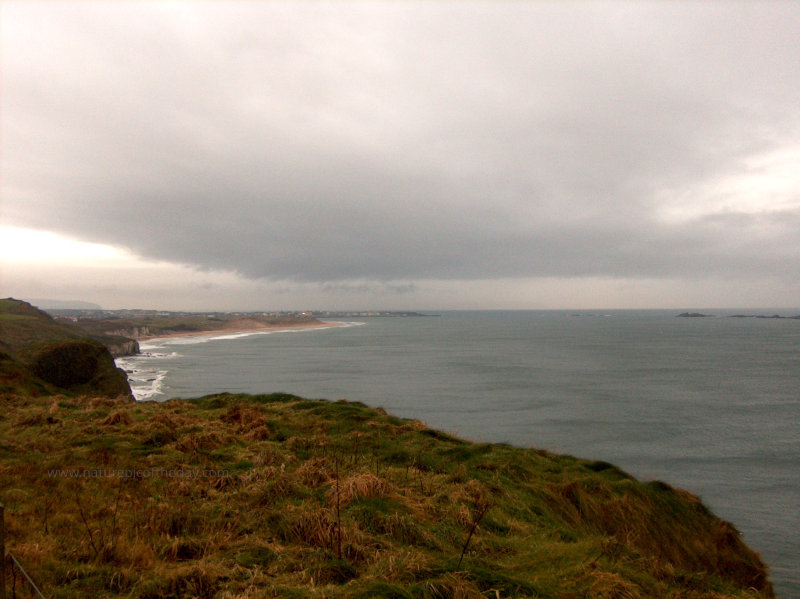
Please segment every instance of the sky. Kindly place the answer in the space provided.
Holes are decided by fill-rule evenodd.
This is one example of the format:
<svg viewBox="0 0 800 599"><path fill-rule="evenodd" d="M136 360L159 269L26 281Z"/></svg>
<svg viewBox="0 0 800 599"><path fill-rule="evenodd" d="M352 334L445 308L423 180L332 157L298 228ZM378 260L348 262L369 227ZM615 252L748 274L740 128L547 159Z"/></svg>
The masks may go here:
<svg viewBox="0 0 800 599"><path fill-rule="evenodd" d="M800 308L800 2L426 2L5 2L0 7L2 55L0 118L0 296L90 301L105 307L186 310L668 308L691 307Z"/></svg>

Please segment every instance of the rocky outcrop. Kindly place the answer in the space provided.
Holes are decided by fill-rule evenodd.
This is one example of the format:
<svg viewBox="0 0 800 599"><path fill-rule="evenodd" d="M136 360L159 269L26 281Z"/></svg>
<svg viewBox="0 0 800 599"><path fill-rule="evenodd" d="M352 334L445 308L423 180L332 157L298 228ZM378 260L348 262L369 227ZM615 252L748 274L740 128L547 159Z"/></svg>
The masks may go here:
<svg viewBox="0 0 800 599"><path fill-rule="evenodd" d="M24 365L5 352L0 349L0 398L17 396L30 397L44 396L58 393L58 389L37 377Z"/></svg>
<svg viewBox="0 0 800 599"><path fill-rule="evenodd" d="M146 337L152 336L149 327L145 326L133 327L110 331L108 331L104 334L110 335L114 335L136 340Z"/></svg>
<svg viewBox="0 0 800 599"><path fill-rule="evenodd" d="M110 336L102 335L96 339L106 347L113 358L120 358L124 356L135 356L141 353L139 349L139 342L134 339L130 339L119 335Z"/></svg>
<svg viewBox="0 0 800 599"><path fill-rule="evenodd" d="M141 351L137 340L132 339L125 341L120 341L115 343L111 342L105 344L112 357L116 358L120 357L138 355Z"/></svg>
<svg viewBox="0 0 800 599"><path fill-rule="evenodd" d="M95 333L92 336L106 346L113 357L116 358L125 356L138 355L141 351L137 340L144 337L151 336L149 328L145 326L141 327L134 327L122 328L115 330L106 331L101 334Z"/></svg>
<svg viewBox="0 0 800 599"><path fill-rule="evenodd" d="M92 340L86 339L53 343L38 349L31 357L28 366L37 377L62 389L75 393L96 394L112 397L124 396L132 397L126 374L122 370L117 368L108 350L101 344Z"/></svg>

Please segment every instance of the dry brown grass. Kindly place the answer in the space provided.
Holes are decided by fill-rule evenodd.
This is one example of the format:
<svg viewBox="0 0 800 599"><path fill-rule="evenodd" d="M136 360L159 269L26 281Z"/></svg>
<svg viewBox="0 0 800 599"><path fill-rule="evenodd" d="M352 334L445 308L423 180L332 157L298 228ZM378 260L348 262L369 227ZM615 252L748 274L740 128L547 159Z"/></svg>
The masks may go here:
<svg viewBox="0 0 800 599"><path fill-rule="evenodd" d="M245 434L248 438L261 439L266 439L270 438L270 431L263 410L258 406L249 405L241 402L237 402L226 411L220 418L221 421L231 426L232 430L238 434Z"/></svg>
<svg viewBox="0 0 800 599"><path fill-rule="evenodd" d="M23 416L15 421L15 425L18 427L23 427L38 426L42 424L46 421L46 416L44 410L36 410Z"/></svg>
<svg viewBox="0 0 800 599"><path fill-rule="evenodd" d="M641 590L637 585L625 579L617 573L591 568L596 564L591 564L589 570L586 574L586 577L590 591L590 596L594 599L642 599Z"/></svg>
<svg viewBox="0 0 800 599"><path fill-rule="evenodd" d="M425 583L425 591L432 597L444 599L485 599L486 595L471 581L467 580L461 573L451 573L445 575L438 579L430 581Z"/></svg>
<svg viewBox="0 0 800 599"><path fill-rule="evenodd" d="M159 552L160 557L166 561L177 561L194 560L203 557L206 545L204 541L194 538L178 537L169 540L163 544Z"/></svg>
<svg viewBox="0 0 800 599"><path fill-rule="evenodd" d="M308 506L290 506L286 514L287 520L291 522L289 529L292 538L296 541L318 547L332 548L335 544L336 534L336 522L335 515L329 508L315 508Z"/></svg>
<svg viewBox="0 0 800 599"><path fill-rule="evenodd" d="M266 425L262 424L260 425L256 425L245 433L244 436L247 439L259 441L267 440L271 438L272 434L271 429Z"/></svg>
<svg viewBox="0 0 800 599"><path fill-rule="evenodd" d="M182 437L176 441L175 447L179 450L185 453L198 453L216 449L230 442L230 437L216 432L202 432L198 433L191 433Z"/></svg>
<svg viewBox="0 0 800 599"><path fill-rule="evenodd" d="M427 552L415 547L401 547L387 558L384 563L385 572L388 578L406 584L421 580L429 576L435 565Z"/></svg>
<svg viewBox="0 0 800 599"><path fill-rule="evenodd" d="M255 466L274 466L272 465L284 466L295 461L295 457L290 453L284 451L277 445L259 446L258 452L253 458L253 462Z"/></svg>
<svg viewBox="0 0 800 599"><path fill-rule="evenodd" d="M119 425L127 426L133 423L133 419L125 408L119 410L115 410L99 422L105 426L121 426Z"/></svg>
<svg viewBox="0 0 800 599"><path fill-rule="evenodd" d="M393 485L389 482L369 472L355 474L339 481L338 490L338 500L342 509L357 500L362 499L393 496L396 492ZM327 492L328 506L334 506L337 502L337 486L333 482Z"/></svg>
<svg viewBox="0 0 800 599"><path fill-rule="evenodd" d="M312 458L304 462L296 469L295 474L304 485L315 488L330 482L333 478L333 468L329 461L325 458Z"/></svg>
<svg viewBox="0 0 800 599"><path fill-rule="evenodd" d="M146 420L146 425L150 427L161 427L174 430L179 428L180 424L180 419L172 412L159 411Z"/></svg>
<svg viewBox="0 0 800 599"><path fill-rule="evenodd" d="M254 505L266 507L271 506L282 499L293 496L298 491L299 485L294 474L278 468L270 468L264 471L265 476L272 473L270 477L251 484L248 489L248 494L252 499Z"/></svg>

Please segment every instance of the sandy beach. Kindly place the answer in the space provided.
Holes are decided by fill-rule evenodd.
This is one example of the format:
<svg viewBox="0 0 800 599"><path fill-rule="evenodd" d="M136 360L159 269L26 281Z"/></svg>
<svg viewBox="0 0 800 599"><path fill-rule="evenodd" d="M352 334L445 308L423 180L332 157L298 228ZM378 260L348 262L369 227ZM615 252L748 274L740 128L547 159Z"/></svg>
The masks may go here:
<svg viewBox="0 0 800 599"><path fill-rule="evenodd" d="M336 326L341 326L345 323L337 322L304 322L281 324L272 324L266 323L253 319L238 319L227 322L225 328L193 331L185 331L159 334L139 337L140 341L180 337L187 337L221 335L235 333L255 333L274 330L279 330L313 328Z"/></svg>

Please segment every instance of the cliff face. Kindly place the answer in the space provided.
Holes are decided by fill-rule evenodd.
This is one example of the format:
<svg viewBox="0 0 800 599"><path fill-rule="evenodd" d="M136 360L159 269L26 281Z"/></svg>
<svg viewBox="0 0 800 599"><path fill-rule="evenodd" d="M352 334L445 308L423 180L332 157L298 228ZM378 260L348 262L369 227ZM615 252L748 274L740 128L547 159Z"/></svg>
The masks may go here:
<svg viewBox="0 0 800 599"><path fill-rule="evenodd" d="M124 337L135 340L142 339L140 338L151 336L150 328L146 326L134 326L132 327L109 331L105 334Z"/></svg>
<svg viewBox="0 0 800 599"><path fill-rule="evenodd" d="M116 337L107 339L104 344L113 358L136 355L140 353L140 348L138 342L134 339L129 339L122 336L114 336Z"/></svg>
<svg viewBox="0 0 800 599"><path fill-rule="evenodd" d="M90 394L107 397L133 398L125 373L116 367L111 354L103 344L86 336L81 331L57 322L45 313L24 302L8 298L0 301L0 348L5 351L0 376L0 390L7 394L28 395L39 395L52 392Z"/></svg>

